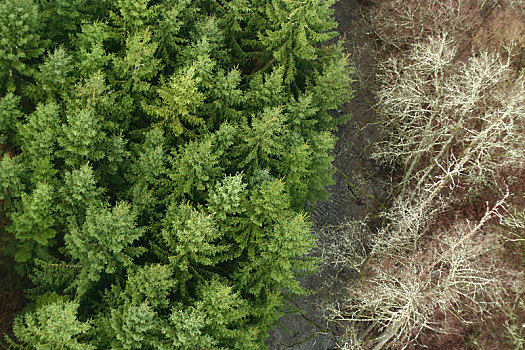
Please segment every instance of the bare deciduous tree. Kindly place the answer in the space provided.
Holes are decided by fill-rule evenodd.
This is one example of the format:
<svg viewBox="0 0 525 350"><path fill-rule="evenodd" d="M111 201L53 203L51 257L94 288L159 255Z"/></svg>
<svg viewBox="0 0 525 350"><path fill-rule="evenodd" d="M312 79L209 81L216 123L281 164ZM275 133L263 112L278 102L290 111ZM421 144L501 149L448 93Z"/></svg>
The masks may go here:
<svg viewBox="0 0 525 350"><path fill-rule="evenodd" d="M371 252L366 260L355 258L352 262L365 278L351 290L348 302L335 313L334 318L352 324L343 344L354 344L363 338L376 350L387 346L405 348L417 341L422 333L430 331L446 333L447 318L453 317L463 325L469 324L475 316L478 322L501 306L501 297L504 293L494 252L500 247L497 232L486 228L490 219L507 217L508 186L504 183L514 181L513 173L524 166L523 151L525 128L525 90L523 74L518 74L511 68L511 58L485 52L474 53L468 60L459 59L450 35L440 35L415 42L405 56L391 57L382 66L382 87L378 92L378 110L382 116L385 139L377 147L374 157L382 163L401 166L402 176L392 206L381 214L385 224L375 232L359 225L371 239ZM474 192L488 187L492 188L493 199L484 216L475 223L455 220L449 229L436 231L435 218L463 196L459 192ZM362 330L359 323L370 324Z"/></svg>

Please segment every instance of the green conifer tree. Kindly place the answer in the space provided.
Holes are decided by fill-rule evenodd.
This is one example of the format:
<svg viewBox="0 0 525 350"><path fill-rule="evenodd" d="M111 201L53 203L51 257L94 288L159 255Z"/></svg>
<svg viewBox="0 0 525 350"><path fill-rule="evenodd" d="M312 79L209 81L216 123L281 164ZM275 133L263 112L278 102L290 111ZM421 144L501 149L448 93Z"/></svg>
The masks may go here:
<svg viewBox="0 0 525 350"><path fill-rule="evenodd" d="M320 49L315 46L335 37L337 33L333 30L337 25L331 18L333 1L313 0L307 0L294 2L282 0L270 0L261 6L264 10L262 15L266 20L265 30L260 32L259 39L265 49L272 53L277 64L285 67L285 84L293 84L299 69L312 62L318 58Z"/></svg>
<svg viewBox="0 0 525 350"><path fill-rule="evenodd" d="M140 238L143 233L142 229L135 225L136 215L130 205L125 202L119 202L111 209L106 206L100 207L92 207L87 210L85 222L80 226L74 222L70 222L69 232L64 237L67 254L71 256L72 262L82 267L72 287L76 288L76 296L81 297L95 284L105 275L113 275L121 273L133 265L133 259L139 255L144 249L133 246L133 242Z"/></svg>
<svg viewBox="0 0 525 350"><path fill-rule="evenodd" d="M53 244L53 239L56 234L54 214L55 210L55 200L54 189L52 185L46 183L40 182L36 186L34 191L30 194L23 193L19 207L11 216L12 222L8 229L14 234L18 241L18 250L15 256L16 261L21 262L28 262L32 257L36 249L47 247Z"/></svg>
<svg viewBox="0 0 525 350"><path fill-rule="evenodd" d="M57 149L57 139L59 135L60 119L60 106L54 103L50 103L45 105L37 105L36 111L27 117L27 122L20 126L18 129L21 142L22 157L26 166L32 171L31 182L52 181L57 172L54 162Z"/></svg>
<svg viewBox="0 0 525 350"><path fill-rule="evenodd" d="M54 302L39 307L36 311L27 313L17 318L14 324L14 333L19 340L26 346L33 349L55 349L88 350L96 348L79 340L80 337L88 332L91 327L89 323L79 321L77 318L78 303L59 299ZM17 346L12 341L12 346Z"/></svg>
<svg viewBox="0 0 525 350"><path fill-rule="evenodd" d="M105 70L111 61L113 55L106 51L104 43L109 39L111 35L109 27L104 22L95 22L81 25L81 31L77 36L74 41L76 48L75 53L77 61L78 73L82 78L87 78L98 72Z"/></svg>
<svg viewBox="0 0 525 350"><path fill-rule="evenodd" d="M153 57L158 46L156 42L151 41L152 34L148 28L144 30L126 37L126 41L124 53L123 57L117 57L113 60L118 79L121 86L124 91L137 94L145 93L150 87L149 81L157 74L161 66L160 60Z"/></svg>
<svg viewBox="0 0 525 350"><path fill-rule="evenodd" d="M159 120L158 124L164 126L176 137L183 135L187 137L195 136L191 129L204 125L205 121L196 115L197 110L203 103L205 96L199 90L197 85L196 68L193 64L192 66L181 69L172 76L167 83L161 85L157 92L159 96L159 100L153 105L146 105L145 108Z"/></svg>
<svg viewBox="0 0 525 350"><path fill-rule="evenodd" d="M2 95L8 90L14 90L22 76L27 76L32 74L33 68L30 63L31 60L39 56L45 51L46 43L42 41L39 34L42 28L40 18L40 14L38 6L34 0L5 0L0 3L0 46L0 95Z"/></svg>
<svg viewBox="0 0 525 350"><path fill-rule="evenodd" d="M5 211L8 204L12 205L13 200L21 197L25 190L26 186L24 179L25 177L25 171L24 166L20 161L19 157L13 157L8 154L4 154L0 161L0 201L4 206Z"/></svg>
<svg viewBox="0 0 525 350"><path fill-rule="evenodd" d="M193 208L188 204L183 204L179 205L174 202L168 209L163 225L162 236L162 242L166 248L166 255L173 270L176 271L176 279L179 283L180 293L186 296L188 292L186 284L192 279L197 279L204 280L210 277L209 271L206 267L214 266L228 258L225 254L229 247L219 243L224 232L219 231L212 215L201 212Z"/></svg>
<svg viewBox="0 0 525 350"><path fill-rule="evenodd" d="M39 67L33 74L36 84L27 88L25 93L32 99L44 103L53 101L57 102L61 98L67 97L72 87L73 82L71 76L71 71L73 70L72 57L68 55L64 47L58 47L53 52L49 52L43 63Z"/></svg>
<svg viewBox="0 0 525 350"><path fill-rule="evenodd" d="M12 93L7 93L4 97L0 98L0 143L14 144L16 140L14 140L16 133L16 126L22 118L22 113L19 108L20 102L20 98Z"/></svg>
<svg viewBox="0 0 525 350"><path fill-rule="evenodd" d="M186 198L198 203L207 196L207 190L220 178L224 171L220 163L221 155L217 150L216 138L215 134L211 134L199 141L191 141L180 151L175 154L172 160L172 170L169 175L172 182L172 194L173 198L180 199Z"/></svg>
<svg viewBox="0 0 525 350"><path fill-rule="evenodd" d="M61 148L55 153L61 157L68 166L75 168L89 161L95 162L101 160L104 156L103 143L106 137L102 129L100 120L92 109L83 109L79 110L74 110L68 113L66 117L67 122L62 125L62 129L58 137L58 142Z"/></svg>
<svg viewBox="0 0 525 350"><path fill-rule="evenodd" d="M166 141L163 132L160 128L154 128L145 135L145 140L143 144L137 147L131 167L130 171L127 175L129 182L133 184L129 190L127 196L132 202L134 206L141 215L143 225L158 224L158 220L162 218L162 211L160 209L166 201L166 196L169 192L168 187L169 182L167 178L169 171L167 167L169 159L165 149L166 145Z"/></svg>
<svg viewBox="0 0 525 350"><path fill-rule="evenodd" d="M58 191L61 202L58 207L62 218L68 218L79 223L83 222L88 208L96 206L102 199L103 189L97 186L94 172L91 166L86 164L77 169L64 172L63 184Z"/></svg>

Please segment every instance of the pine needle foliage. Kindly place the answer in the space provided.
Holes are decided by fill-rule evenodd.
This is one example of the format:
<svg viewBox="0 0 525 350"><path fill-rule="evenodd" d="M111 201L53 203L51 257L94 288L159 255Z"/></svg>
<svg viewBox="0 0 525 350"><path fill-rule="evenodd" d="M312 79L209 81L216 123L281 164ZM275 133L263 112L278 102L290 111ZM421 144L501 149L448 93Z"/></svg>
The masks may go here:
<svg viewBox="0 0 525 350"><path fill-rule="evenodd" d="M10 346L41 349L205 349L264 349L267 333L281 315L285 298L307 293L297 280L299 274L313 272L317 262L308 256L314 244L306 208L326 195L325 186L331 182L334 139L330 132L338 123L327 111L341 106L351 95L348 61L339 44L324 44L336 36L330 1L234 0L145 0L94 1L78 0L8 0L0 2L0 204L7 221L0 223L0 238L10 246L1 253L14 255L19 273L25 274L34 285L26 292L32 303L15 320Z"/></svg>

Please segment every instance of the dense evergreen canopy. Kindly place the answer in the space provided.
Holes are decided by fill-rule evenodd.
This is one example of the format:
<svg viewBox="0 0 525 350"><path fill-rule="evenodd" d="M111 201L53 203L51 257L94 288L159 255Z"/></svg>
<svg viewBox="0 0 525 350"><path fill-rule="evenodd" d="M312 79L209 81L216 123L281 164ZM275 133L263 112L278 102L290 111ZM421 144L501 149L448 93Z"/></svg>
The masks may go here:
<svg viewBox="0 0 525 350"><path fill-rule="evenodd" d="M10 221L1 229L2 240L12 242L4 251L15 256L18 270L30 278L34 287L26 292L33 303L15 320L13 342L40 349L261 349L268 331L282 313L285 295L305 294L295 277L313 270L316 262L307 256L314 243L305 209L308 204L326 197L325 187L332 182L331 151L335 141L330 132L338 123L328 112L350 98L349 66L339 44L324 44L337 35L331 15L332 0L2 0L0 6L0 204Z"/></svg>

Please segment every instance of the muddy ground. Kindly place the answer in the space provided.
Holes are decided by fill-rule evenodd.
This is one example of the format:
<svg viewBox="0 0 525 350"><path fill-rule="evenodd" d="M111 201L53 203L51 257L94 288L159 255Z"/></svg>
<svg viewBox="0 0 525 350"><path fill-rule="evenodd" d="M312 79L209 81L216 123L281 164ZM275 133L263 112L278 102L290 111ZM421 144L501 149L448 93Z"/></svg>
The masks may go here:
<svg viewBox="0 0 525 350"><path fill-rule="evenodd" d="M358 220L373 210L385 195L387 175L370 161L369 155L374 143L381 137L372 124L377 117L373 110L373 96L369 90L374 82L375 67L373 42L362 19L362 6L358 0L341 0L334 6L335 18L339 24L339 31L356 72L353 76L354 98L345 105L342 112L351 114L352 118L335 132L338 139L334 152L335 184L329 187L331 198L325 202L318 202L315 209L311 214L314 230L320 246L315 255L319 256L334 247L334 242L338 241L345 232L344 226L353 221ZM287 313L281 318L282 325L273 330L267 343L270 349L333 349L336 345L337 337L342 330L337 324L330 322L326 310L327 305L334 304L343 299L354 277L351 270L325 265L317 274L303 280L304 287L314 290L316 294L295 302L304 313L300 314Z"/></svg>

